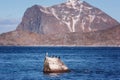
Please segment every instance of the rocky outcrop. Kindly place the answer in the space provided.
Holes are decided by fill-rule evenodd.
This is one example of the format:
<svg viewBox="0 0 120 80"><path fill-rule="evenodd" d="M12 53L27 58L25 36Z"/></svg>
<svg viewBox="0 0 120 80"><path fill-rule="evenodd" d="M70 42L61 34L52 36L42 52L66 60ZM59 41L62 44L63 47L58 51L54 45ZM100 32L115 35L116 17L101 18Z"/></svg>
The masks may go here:
<svg viewBox="0 0 120 80"><path fill-rule="evenodd" d="M46 56L45 59L44 63L44 67L43 72L46 73L55 73L68 72L70 71L66 65L58 58L54 57L50 57Z"/></svg>
<svg viewBox="0 0 120 80"><path fill-rule="evenodd" d="M33 32L41 34L51 34L62 33L79 32L89 32L103 30L107 29L119 24L118 22L99 9L91 5L86 2L77 0L68 0L68 2L56 5L49 7L42 7L38 5L35 5L27 9L23 17L22 22L18 25L17 30L21 30Z"/></svg>

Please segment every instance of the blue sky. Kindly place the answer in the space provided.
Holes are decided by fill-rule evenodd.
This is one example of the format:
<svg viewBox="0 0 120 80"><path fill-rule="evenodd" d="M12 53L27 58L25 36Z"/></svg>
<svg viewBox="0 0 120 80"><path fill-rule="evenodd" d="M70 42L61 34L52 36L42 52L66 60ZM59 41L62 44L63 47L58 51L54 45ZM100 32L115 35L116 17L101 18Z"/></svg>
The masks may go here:
<svg viewBox="0 0 120 80"><path fill-rule="evenodd" d="M1 0L0 3L0 34L6 32L14 30L20 22L25 11L28 7L32 7L31 6L36 4L44 6L49 6L62 3L62 2L66 2L68 0ZM96 7L100 9L115 19L119 22L120 22L120 0L83 0L85 1Z"/></svg>

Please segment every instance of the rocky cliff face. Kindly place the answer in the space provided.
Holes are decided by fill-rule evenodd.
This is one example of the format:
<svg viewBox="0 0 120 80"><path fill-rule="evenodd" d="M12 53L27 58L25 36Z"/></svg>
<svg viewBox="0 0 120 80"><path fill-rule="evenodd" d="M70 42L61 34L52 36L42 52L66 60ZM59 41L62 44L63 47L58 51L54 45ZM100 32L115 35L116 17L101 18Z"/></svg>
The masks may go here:
<svg viewBox="0 0 120 80"><path fill-rule="evenodd" d="M33 6L32 7L27 9L23 17L22 21L17 28L17 30L20 30L29 31L41 34L51 34L62 33L79 32L89 32L102 30L107 29L116 25L118 25L118 22L99 9L94 7L87 3L83 1L84 2L77 0L68 0L68 2L57 5L56 5L49 7L42 7L37 5Z"/></svg>

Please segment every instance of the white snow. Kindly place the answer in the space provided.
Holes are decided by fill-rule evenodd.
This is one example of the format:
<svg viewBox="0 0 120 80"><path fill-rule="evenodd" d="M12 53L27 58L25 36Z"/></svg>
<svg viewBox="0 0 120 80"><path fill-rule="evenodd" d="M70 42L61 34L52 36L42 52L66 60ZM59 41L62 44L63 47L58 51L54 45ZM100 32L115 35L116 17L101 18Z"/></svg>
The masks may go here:
<svg viewBox="0 0 120 80"><path fill-rule="evenodd" d="M89 9L94 9L91 7L87 7L87 6L84 8Z"/></svg>
<svg viewBox="0 0 120 80"><path fill-rule="evenodd" d="M82 1L78 0L68 0L67 4L66 2L67 8L74 8L72 9L74 10L71 14L69 10L70 9L66 10L64 7L61 11L56 11L56 9L55 8L51 8L51 14L53 14L56 18L57 19L59 20L62 25L62 23L66 25L67 25L68 28L70 32L75 32L75 30L76 32L75 27L79 20L81 23L81 25L84 32L85 27L86 19L88 23L89 22L88 24L90 25L88 27L90 32L92 29L91 28L91 24L94 20L96 16L91 14L92 13L91 11L90 16L89 14L87 18L86 16L82 18L82 20L79 19L83 16L81 14L84 10L85 8L85 10L92 9L94 8L86 6L85 7L82 3ZM47 10L42 10L47 13L48 13ZM107 21L105 19L102 20ZM59 7L61 7L60 4ZM88 14L87 12L86 14Z"/></svg>
<svg viewBox="0 0 120 80"><path fill-rule="evenodd" d="M75 32L75 26L78 21L79 21L79 16L81 15L79 15L75 17L70 17L70 16L66 18L64 15L62 22L66 24L70 32Z"/></svg>
<svg viewBox="0 0 120 80"><path fill-rule="evenodd" d="M101 19L105 22L107 22L107 19L103 18Z"/></svg>
<svg viewBox="0 0 120 80"><path fill-rule="evenodd" d="M88 27L89 31L92 31L91 26L91 24L94 20L96 16L94 15L88 15L89 17L89 26Z"/></svg>
<svg viewBox="0 0 120 80"><path fill-rule="evenodd" d="M71 23L72 22L65 22L64 20L64 22L67 26L70 31L71 32L72 32Z"/></svg>
<svg viewBox="0 0 120 80"><path fill-rule="evenodd" d="M84 32L85 27L84 29L85 25L85 21L83 20L82 20L82 29Z"/></svg>
<svg viewBox="0 0 120 80"><path fill-rule="evenodd" d="M68 11L64 11L65 14L68 14L70 12Z"/></svg>
<svg viewBox="0 0 120 80"><path fill-rule="evenodd" d="M52 15L53 14L56 18L56 19L60 20L57 14L56 13L54 8L51 8Z"/></svg>
<svg viewBox="0 0 120 80"><path fill-rule="evenodd" d="M73 17L72 19L72 23L73 21L72 28L72 32L75 32L75 27L77 20L76 18L76 21Z"/></svg>
<svg viewBox="0 0 120 80"><path fill-rule="evenodd" d="M41 11L47 14L52 14L46 9L48 8L41 9L40 7L40 11Z"/></svg>
<svg viewBox="0 0 120 80"><path fill-rule="evenodd" d="M92 31L91 26L88 27L89 31Z"/></svg>
<svg viewBox="0 0 120 80"><path fill-rule="evenodd" d="M72 23L73 21L72 28L72 32L75 32L75 28L76 24L79 20L80 14L78 16L74 17L72 17Z"/></svg>
<svg viewBox="0 0 120 80"><path fill-rule="evenodd" d="M80 13L81 13L83 9L82 10L83 6L82 4L80 7Z"/></svg>
<svg viewBox="0 0 120 80"><path fill-rule="evenodd" d="M77 9L76 5L79 4L80 4L80 0L68 0L67 3L67 5L71 6L70 5L75 9Z"/></svg>
<svg viewBox="0 0 120 80"><path fill-rule="evenodd" d="M88 15L90 19L90 23L92 23L94 21L95 17L95 15Z"/></svg>

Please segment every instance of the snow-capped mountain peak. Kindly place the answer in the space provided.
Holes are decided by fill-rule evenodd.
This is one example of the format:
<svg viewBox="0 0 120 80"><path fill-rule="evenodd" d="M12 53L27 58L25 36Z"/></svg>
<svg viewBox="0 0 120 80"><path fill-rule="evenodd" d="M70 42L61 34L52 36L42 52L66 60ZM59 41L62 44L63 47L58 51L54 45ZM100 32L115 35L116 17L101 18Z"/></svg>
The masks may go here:
<svg viewBox="0 0 120 80"><path fill-rule="evenodd" d="M69 5L73 7L75 9L77 5L79 5L81 1L79 0L68 0L67 3L67 5Z"/></svg>
<svg viewBox="0 0 120 80"><path fill-rule="evenodd" d="M17 29L27 30L30 31L42 34L51 34L60 33L77 32L88 32L102 30L107 29L114 26L120 24L115 20L99 9L91 5L84 1L76 0L69 0L65 3L64 3L56 5L49 7L34 6L30 8L28 8L23 17L23 19L21 23L20 24Z"/></svg>

